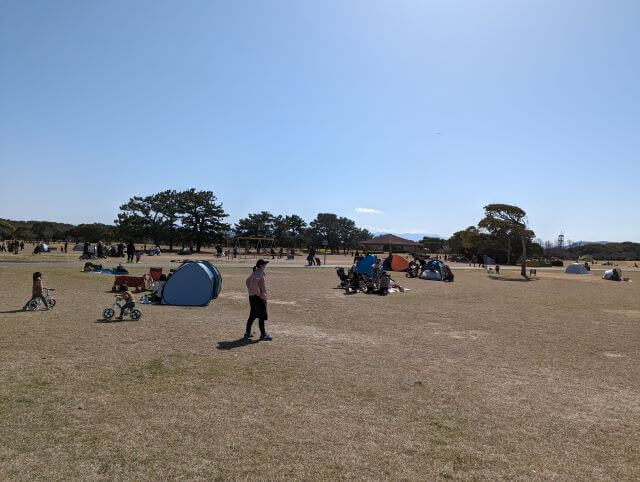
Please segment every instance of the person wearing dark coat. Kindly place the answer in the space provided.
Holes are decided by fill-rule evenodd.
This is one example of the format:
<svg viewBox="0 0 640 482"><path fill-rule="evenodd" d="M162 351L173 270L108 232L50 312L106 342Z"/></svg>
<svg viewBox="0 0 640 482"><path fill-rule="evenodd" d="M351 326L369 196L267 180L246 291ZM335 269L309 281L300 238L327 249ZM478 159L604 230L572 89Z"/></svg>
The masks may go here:
<svg viewBox="0 0 640 482"><path fill-rule="evenodd" d="M126 249L127 255L127 262L133 262L133 261L135 254L135 246L131 240L127 245Z"/></svg>

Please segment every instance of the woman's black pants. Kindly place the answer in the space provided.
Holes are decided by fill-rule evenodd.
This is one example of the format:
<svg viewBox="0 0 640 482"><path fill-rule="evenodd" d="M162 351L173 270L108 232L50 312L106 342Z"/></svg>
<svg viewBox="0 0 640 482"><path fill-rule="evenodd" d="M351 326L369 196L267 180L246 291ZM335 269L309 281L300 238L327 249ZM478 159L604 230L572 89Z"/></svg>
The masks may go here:
<svg viewBox="0 0 640 482"><path fill-rule="evenodd" d="M255 319L258 318L259 322L259 328L262 336L266 335L265 326L265 322L268 318L266 302L259 296L255 295L251 295L249 298L250 306L250 312L249 317L247 321L245 333L250 334L252 326Z"/></svg>

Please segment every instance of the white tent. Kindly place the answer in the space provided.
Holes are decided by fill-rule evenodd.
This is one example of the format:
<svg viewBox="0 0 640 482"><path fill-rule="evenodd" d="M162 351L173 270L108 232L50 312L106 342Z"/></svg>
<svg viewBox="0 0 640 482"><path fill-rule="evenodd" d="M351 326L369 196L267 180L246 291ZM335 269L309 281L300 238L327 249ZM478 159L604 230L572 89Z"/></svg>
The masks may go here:
<svg viewBox="0 0 640 482"><path fill-rule="evenodd" d="M583 275L585 274L589 274L589 272L583 264L578 263L574 263L570 265L565 269L565 273L574 274L579 274Z"/></svg>

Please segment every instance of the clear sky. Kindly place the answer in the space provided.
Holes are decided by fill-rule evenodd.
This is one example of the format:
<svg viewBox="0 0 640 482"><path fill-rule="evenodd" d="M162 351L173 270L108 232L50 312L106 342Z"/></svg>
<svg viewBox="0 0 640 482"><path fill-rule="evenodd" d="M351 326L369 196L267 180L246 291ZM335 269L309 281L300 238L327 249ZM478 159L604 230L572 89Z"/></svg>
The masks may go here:
<svg viewBox="0 0 640 482"><path fill-rule="evenodd" d="M233 221L259 209L311 218L318 212L336 212L377 231L419 231L445 235L478 222L487 202L505 202L523 207L538 238L553 239L563 229L570 240L640 240L640 2L636 0L597 1L527 0L415 0L231 1L198 0L74 1L0 0L0 217L85 222L113 222L119 205L133 195L193 187L215 191Z"/></svg>

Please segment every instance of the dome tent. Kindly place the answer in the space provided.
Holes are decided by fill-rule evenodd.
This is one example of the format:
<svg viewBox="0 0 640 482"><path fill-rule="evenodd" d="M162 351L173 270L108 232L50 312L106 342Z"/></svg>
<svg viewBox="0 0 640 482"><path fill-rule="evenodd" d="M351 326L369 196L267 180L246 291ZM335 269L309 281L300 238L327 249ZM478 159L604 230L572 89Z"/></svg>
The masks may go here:
<svg viewBox="0 0 640 482"><path fill-rule="evenodd" d="M588 270L586 268L583 264L578 263L574 263L570 265L565 269L565 273L572 274L580 274L582 275L589 274Z"/></svg>
<svg viewBox="0 0 640 482"><path fill-rule="evenodd" d="M206 261L195 261L182 264L167 281L163 289L162 296L162 304L182 306L207 306L211 300L216 298L219 294L221 289L222 279L218 270L210 263Z"/></svg>
<svg viewBox="0 0 640 482"><path fill-rule="evenodd" d="M430 260L423 265L421 275L420 273L419 278L427 280L444 281L453 281L454 277L449 267L443 262L439 260Z"/></svg>

